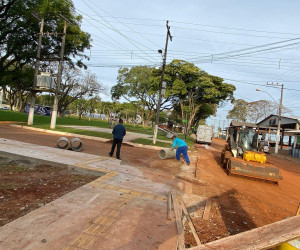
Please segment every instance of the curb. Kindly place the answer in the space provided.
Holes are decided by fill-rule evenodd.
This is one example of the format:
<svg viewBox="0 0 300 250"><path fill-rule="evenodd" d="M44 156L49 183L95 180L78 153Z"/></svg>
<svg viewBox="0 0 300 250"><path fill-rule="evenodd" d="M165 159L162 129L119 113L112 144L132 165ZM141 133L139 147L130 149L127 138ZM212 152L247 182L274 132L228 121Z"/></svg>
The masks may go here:
<svg viewBox="0 0 300 250"><path fill-rule="evenodd" d="M83 135L71 133L66 132L54 131L49 130L45 129L31 127L20 125L12 124L11 127L20 128L36 131L43 132L51 134L56 134L68 136L72 136L81 138L94 140L103 142L107 142L111 140L112 139L107 139L101 138L90 136Z"/></svg>
<svg viewBox="0 0 300 250"><path fill-rule="evenodd" d="M112 140L113 139L107 139L90 136L83 135L65 132L55 131L45 129L30 127L22 125L11 124L10 127L21 128L36 131L52 134L56 134L68 136L72 136L80 138L93 140L103 142L108 142ZM165 149L165 147L153 146L149 145L145 145L137 143L127 142L122 143L127 145L135 147L148 149L157 150Z"/></svg>

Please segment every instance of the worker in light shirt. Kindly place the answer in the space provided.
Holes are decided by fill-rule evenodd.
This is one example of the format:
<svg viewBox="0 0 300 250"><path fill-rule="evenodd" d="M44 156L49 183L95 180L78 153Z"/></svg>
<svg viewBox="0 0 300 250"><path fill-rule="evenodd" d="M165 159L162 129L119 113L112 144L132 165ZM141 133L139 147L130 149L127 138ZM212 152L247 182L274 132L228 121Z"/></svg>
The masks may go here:
<svg viewBox="0 0 300 250"><path fill-rule="evenodd" d="M171 138L173 139L173 144L171 150L172 151L176 146L178 147L176 151L176 158L179 162L180 158L180 155L183 154L185 160L188 165L190 164L190 161L187 153L188 149L186 142L181 139L177 138L175 135Z"/></svg>

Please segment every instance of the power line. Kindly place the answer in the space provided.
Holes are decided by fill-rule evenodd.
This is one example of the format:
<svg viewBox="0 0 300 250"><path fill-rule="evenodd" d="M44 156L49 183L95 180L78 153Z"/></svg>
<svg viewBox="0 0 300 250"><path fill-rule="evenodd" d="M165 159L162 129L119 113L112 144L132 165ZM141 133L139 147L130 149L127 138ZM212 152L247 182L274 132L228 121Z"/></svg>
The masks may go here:
<svg viewBox="0 0 300 250"><path fill-rule="evenodd" d="M216 28L227 29L243 31L254 32L262 33L277 34L290 35L294 35L299 36L300 34L292 33L282 32L266 31L260 30L256 30L240 28L236 28L225 26L220 26L204 24L191 23L185 22L181 22L173 20L169 20L175 23L179 23L191 25L200 26L212 27Z"/></svg>
<svg viewBox="0 0 300 250"><path fill-rule="evenodd" d="M105 13L112 17L114 19L118 21L122 24L128 28L132 31L139 35L151 43L159 48L161 46L159 45L158 45L149 39L145 37L139 32L136 31L130 27L131 26L126 25L126 23L119 21L118 18L115 17L111 15L106 11L104 10L100 7L93 3L92 4L100 9ZM90 3L92 2L88 0Z"/></svg>
<svg viewBox="0 0 300 250"><path fill-rule="evenodd" d="M219 60L223 60L228 58L242 56L260 52L272 50L280 48L283 48L291 46L299 45L300 43L300 41L295 43L278 46L277 47L265 48L264 47L285 43L293 41L300 40L300 37L292 39L291 39L273 43L266 44L258 46L242 49L225 52L221 53L213 54L214 58L213 61ZM207 61L211 61L211 58L204 57L197 57L193 59L202 59ZM262 49L258 50L256 50L260 48Z"/></svg>
<svg viewBox="0 0 300 250"><path fill-rule="evenodd" d="M132 40L132 39L125 35L117 29L111 24L106 20L102 18L107 25L106 25L102 23L101 24L107 27L109 27L114 31L123 37L134 46L138 49L140 50L140 48L135 44L138 44L144 47L149 49L148 47L138 42ZM83 0L83 3L86 5L100 17L102 17L92 8ZM101 7L100 9L102 10ZM85 15L87 15L86 13Z"/></svg>
<svg viewBox="0 0 300 250"><path fill-rule="evenodd" d="M93 26L103 34L109 38L120 46L124 48L128 51L130 52L131 51L127 48L123 46L123 45L116 41L104 32L101 30L96 26L91 23L89 23ZM147 61L152 62L152 61L148 59L141 56L137 56L140 57ZM78 10L76 11L81 11L79 10Z"/></svg>
<svg viewBox="0 0 300 250"><path fill-rule="evenodd" d="M252 82L242 81L232 79L224 78L222 79L235 82L248 84L251 85L259 86L263 86L270 87L265 85L253 83ZM300 89L293 89L284 87L284 90L299 91L300 91ZM274 89L274 86L273 87Z"/></svg>
<svg viewBox="0 0 300 250"><path fill-rule="evenodd" d="M206 24L194 23L178 21L174 20L170 20L170 22L181 24L197 26L205 27L209 27L221 29L225 29L241 31L252 32L259 33L274 34L287 35L300 36L300 34L298 33L284 32L273 31L259 30L240 28L224 26L210 25ZM107 16L102 16L100 17L107 18L112 18L119 21L116 21L117 22L124 23L118 20L120 19L133 20L142 21L161 22L165 23L167 21L164 19L152 19L146 18L126 17L116 17L111 15ZM152 26L162 26L164 25L148 24L143 24L139 23L126 23L127 24L135 25ZM99 17L100 16L96 15L95 16ZM93 15L89 15L92 16L94 16ZM173 26L176 27L178 26ZM198 29L193 29L196 30Z"/></svg>
<svg viewBox="0 0 300 250"><path fill-rule="evenodd" d="M195 29L182 27L176 26L173 27L176 28L180 29L196 31L203 32L215 33L229 35L243 36L258 37L264 38L281 39L289 39L291 38L275 37L259 35L250 34L240 33L236 33L220 31L206 30ZM299 35L298 33L297 35Z"/></svg>

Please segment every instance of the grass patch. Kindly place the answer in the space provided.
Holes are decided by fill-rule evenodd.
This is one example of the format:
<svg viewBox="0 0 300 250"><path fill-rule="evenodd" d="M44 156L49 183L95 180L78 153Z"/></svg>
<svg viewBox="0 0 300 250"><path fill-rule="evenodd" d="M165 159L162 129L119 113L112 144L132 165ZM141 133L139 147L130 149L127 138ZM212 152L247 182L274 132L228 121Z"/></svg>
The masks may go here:
<svg viewBox="0 0 300 250"><path fill-rule="evenodd" d="M171 148L172 144L172 139L166 139L170 141L170 143L157 141L155 145L153 144L153 140L141 138L139 138L132 141L133 143L137 143L145 145L157 146L162 147ZM186 142L189 148L192 148L194 144L194 139L190 137L187 137L186 140ZM184 140L184 137L185 136L181 135L177 137ZM163 139L165 139L164 137Z"/></svg>
<svg viewBox="0 0 300 250"><path fill-rule="evenodd" d="M68 116L63 118L58 116L56 122L56 127L55 131L67 132L77 134L99 137L109 139L113 138L111 133L92 131L80 129L62 127L60 126L67 125L90 126L104 128L110 128L109 121L92 118L91 119L84 117L80 120L76 117L72 116ZM0 110L0 121L13 121L22 122L26 125L28 118L28 114L19 112L12 111ZM44 129L50 129L51 117L49 116L34 115L34 125L31 126ZM124 124L128 132L133 132L145 134L149 135L153 135L153 130L150 126L145 128L140 125L135 125L127 123L128 124ZM141 141L136 143L147 145L153 145L152 140L150 139L136 139ZM157 139L169 141L171 142L173 140L167 138L163 133L159 131L158 134ZM186 141L189 147L192 147L194 143L194 139L190 137L186 137ZM169 147L171 146L167 143L161 142L157 142L156 146ZM178 138L185 139L184 135L178 133Z"/></svg>
<svg viewBox="0 0 300 250"><path fill-rule="evenodd" d="M171 146L171 144L169 143L157 141L155 145L153 144L153 140L146 139L142 138L137 138L139 139L136 139L130 142L137 143L145 145L157 146L162 147L170 148Z"/></svg>
<svg viewBox="0 0 300 250"><path fill-rule="evenodd" d="M124 124L128 132L133 132L145 134L152 135L154 133L152 128L150 127L142 127L142 125L135 126L132 124L126 123L128 124Z"/></svg>
<svg viewBox="0 0 300 250"><path fill-rule="evenodd" d="M103 132L99 131L93 131L82 129L71 128L63 127L58 126L56 129L58 131L71 133L90 136L97 137L99 137L108 139L112 139L113 137L112 133Z"/></svg>
<svg viewBox="0 0 300 250"><path fill-rule="evenodd" d="M186 137L186 142L189 148L193 147L194 143L195 140L191 137L189 136ZM181 140L185 140L185 136L181 134L177 136L179 137L177 138L183 139Z"/></svg>
<svg viewBox="0 0 300 250"><path fill-rule="evenodd" d="M83 117L80 121L78 117L72 116L65 117L57 117L56 124L57 126L64 125L72 125L87 126L91 126L105 128L110 128L110 123L106 120L102 120L94 118L88 119L90 118ZM28 114L19 112L9 111L0 110L0 121L15 121L27 123L28 119ZM51 116L34 115L34 119L32 127L36 127L46 129L50 129ZM135 126L132 124L124 124L128 132L135 132L145 134L153 134L153 129L149 127L144 128L140 125Z"/></svg>

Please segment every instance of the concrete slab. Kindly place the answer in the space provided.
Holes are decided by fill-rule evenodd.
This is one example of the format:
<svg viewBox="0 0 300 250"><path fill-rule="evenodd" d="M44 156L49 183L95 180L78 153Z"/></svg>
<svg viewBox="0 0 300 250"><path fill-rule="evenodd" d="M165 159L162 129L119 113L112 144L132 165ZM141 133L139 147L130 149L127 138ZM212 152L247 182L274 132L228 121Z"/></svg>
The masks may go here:
<svg viewBox="0 0 300 250"><path fill-rule="evenodd" d="M167 206L166 197L170 187L163 183L153 182L144 176L142 171L131 166L124 165L118 160L108 157L101 157L84 153L41 146L0 138L0 151L3 153L19 155L21 157L29 157L39 160L92 171L101 172L103 176L88 184L0 228L0 249L121 249L151 249L155 248L168 249L175 248L177 234L174 220L167 221Z"/></svg>

